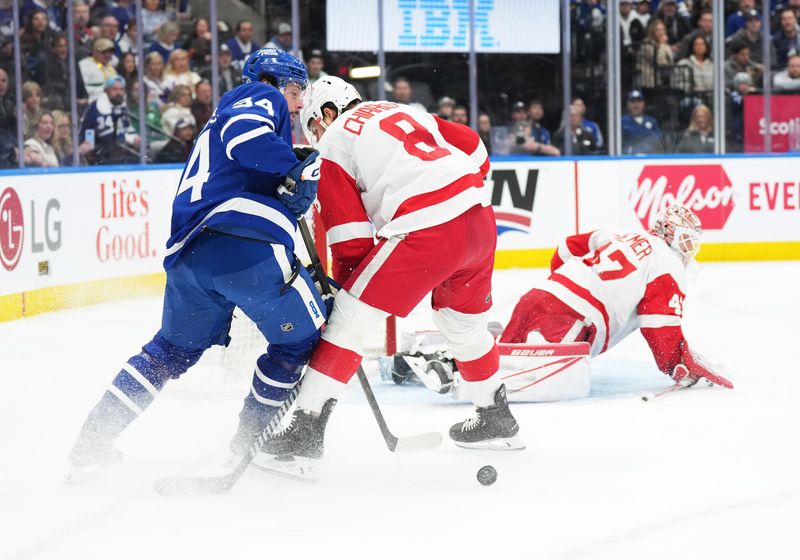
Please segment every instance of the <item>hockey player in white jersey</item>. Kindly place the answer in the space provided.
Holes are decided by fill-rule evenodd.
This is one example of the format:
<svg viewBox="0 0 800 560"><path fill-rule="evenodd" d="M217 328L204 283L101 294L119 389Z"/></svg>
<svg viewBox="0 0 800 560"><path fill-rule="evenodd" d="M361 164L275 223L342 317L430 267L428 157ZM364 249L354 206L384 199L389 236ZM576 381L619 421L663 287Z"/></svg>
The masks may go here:
<svg viewBox="0 0 800 560"><path fill-rule="evenodd" d="M652 351L659 370L683 385L692 385L702 378L732 389L731 382L712 370L705 360L689 347L681 328L686 287L686 269L700 248L701 222L694 213L682 206L671 206L660 212L649 233L612 233L600 230L568 237L561 243L552 259L550 277L525 294L516 305L511 318L500 339L503 343L523 343L534 330L548 342L590 342L592 357L606 351L636 329L640 330Z"/></svg>
<svg viewBox="0 0 800 560"><path fill-rule="evenodd" d="M456 444L465 447L522 448L517 423L509 410L504 387L496 374L499 368L499 350L486 328L486 314L491 306L491 280L496 242L496 225L485 178L489 165L488 154L478 135L466 126L448 122L408 106L390 102L362 102L354 88L339 78L325 77L314 84L300 117L308 135L319 149L322 162L318 196L333 258L333 276L342 286L336 297L331 317L310 362L297 399L297 409L287 430L264 444L266 453L321 457L324 431L330 409L361 363L364 340L388 314L404 317L431 291L434 320L452 348L477 416L454 425L449 434Z"/></svg>

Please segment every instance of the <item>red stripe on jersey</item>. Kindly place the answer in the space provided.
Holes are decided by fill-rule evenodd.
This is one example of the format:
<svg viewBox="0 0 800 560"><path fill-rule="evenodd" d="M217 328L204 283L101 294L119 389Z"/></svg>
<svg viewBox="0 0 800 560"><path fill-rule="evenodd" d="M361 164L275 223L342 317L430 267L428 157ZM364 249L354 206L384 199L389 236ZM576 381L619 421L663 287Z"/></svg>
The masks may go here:
<svg viewBox="0 0 800 560"><path fill-rule="evenodd" d="M320 216L326 231L340 225L357 222L370 222L354 178L337 163L323 158L320 170L320 178L318 188L318 198L320 205ZM331 244L332 264L333 278L342 285L353 271L374 247L373 239L356 238L347 241Z"/></svg>
<svg viewBox="0 0 800 560"><path fill-rule="evenodd" d="M434 115L436 122L439 131L447 142L466 154L472 156L480 146L481 142L480 136L473 130L469 127L465 125L444 120L439 117ZM488 175L490 164L487 152L487 157L480 165L481 177Z"/></svg>
<svg viewBox="0 0 800 560"><path fill-rule="evenodd" d="M578 285L568 278L558 273L552 273L549 279L560 284L580 298L582 299L598 310L602 315L605 327L605 336L601 353L607 351L610 332L609 331L609 318L604 304L596 298L586 289Z"/></svg>
<svg viewBox="0 0 800 560"><path fill-rule="evenodd" d="M491 350L481 357L474 360L464 361L455 360L459 371L463 379L470 382L481 381L489 378L497 372L499 368L499 360L500 356L498 348L495 343Z"/></svg>
<svg viewBox="0 0 800 560"><path fill-rule="evenodd" d="M323 339L321 339L313 354L309 363L309 367L336 380L346 384L357 370L362 360L362 356L354 352L331 343Z"/></svg>
<svg viewBox="0 0 800 560"><path fill-rule="evenodd" d="M477 173L463 176L452 183L444 187L431 192L420 194L409 198L400 205L392 217L392 219L426 208L434 206L453 198L471 187L484 188L483 174Z"/></svg>
<svg viewBox="0 0 800 560"><path fill-rule="evenodd" d="M560 253L562 248L566 248L567 252L574 256L583 256L590 252L590 239L594 231L587 233L569 236L561 243L552 257L550 267L552 273L565 263Z"/></svg>
<svg viewBox="0 0 800 560"><path fill-rule="evenodd" d="M663 274L649 282L646 286L644 294L637 308L637 315L670 315L682 317L682 306L685 295L680 289L674 278L669 274Z"/></svg>

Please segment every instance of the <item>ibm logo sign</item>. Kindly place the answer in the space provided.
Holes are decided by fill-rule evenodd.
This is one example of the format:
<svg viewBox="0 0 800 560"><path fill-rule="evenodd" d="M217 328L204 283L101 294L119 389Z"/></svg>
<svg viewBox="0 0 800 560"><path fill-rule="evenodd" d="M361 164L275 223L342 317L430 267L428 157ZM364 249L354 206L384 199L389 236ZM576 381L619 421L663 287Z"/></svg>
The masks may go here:
<svg viewBox="0 0 800 560"><path fill-rule="evenodd" d="M397 39L397 44L402 48L440 48L469 49L470 0L395 0L398 11L402 14L402 29ZM495 0L475 0L475 49L491 49L497 46L489 26L489 18L495 7Z"/></svg>

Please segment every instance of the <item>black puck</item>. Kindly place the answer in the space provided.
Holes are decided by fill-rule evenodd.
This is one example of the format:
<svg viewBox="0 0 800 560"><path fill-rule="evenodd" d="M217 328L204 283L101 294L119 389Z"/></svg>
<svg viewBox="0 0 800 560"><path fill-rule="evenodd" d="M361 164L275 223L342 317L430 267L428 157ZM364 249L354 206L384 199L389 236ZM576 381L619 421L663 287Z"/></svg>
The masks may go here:
<svg viewBox="0 0 800 560"><path fill-rule="evenodd" d="M491 465L487 465L480 468L477 473L477 479L480 484L484 486L489 486L496 482L498 474L495 468Z"/></svg>

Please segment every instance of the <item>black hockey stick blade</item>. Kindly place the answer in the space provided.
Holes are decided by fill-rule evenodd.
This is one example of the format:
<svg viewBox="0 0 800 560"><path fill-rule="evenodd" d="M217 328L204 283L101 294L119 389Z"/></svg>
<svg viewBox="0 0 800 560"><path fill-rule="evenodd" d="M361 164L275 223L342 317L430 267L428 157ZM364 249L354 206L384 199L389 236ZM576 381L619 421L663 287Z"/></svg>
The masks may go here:
<svg viewBox="0 0 800 560"><path fill-rule="evenodd" d="M383 415L373 393L372 389L364 372L363 367L359 366L357 376L383 437L389 450L393 452L401 452L433 449L439 446L443 439L441 434L437 432L429 432L412 436L404 437L397 437L390 431Z"/></svg>

